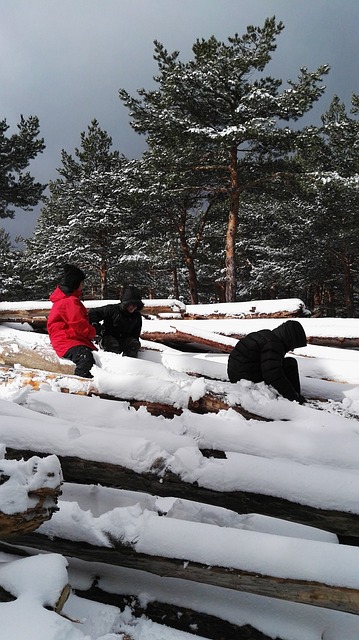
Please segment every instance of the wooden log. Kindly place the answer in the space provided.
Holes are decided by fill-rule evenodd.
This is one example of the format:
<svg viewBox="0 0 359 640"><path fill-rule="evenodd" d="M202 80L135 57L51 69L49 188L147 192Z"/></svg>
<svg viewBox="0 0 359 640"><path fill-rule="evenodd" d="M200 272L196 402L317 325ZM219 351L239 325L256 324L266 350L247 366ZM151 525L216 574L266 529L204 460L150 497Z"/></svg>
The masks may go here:
<svg viewBox="0 0 359 640"><path fill-rule="evenodd" d="M149 601L144 607L136 596L130 595L121 595L100 589L95 583L91 588L84 591L77 589L73 589L74 594L82 598L117 607L121 610L127 608L131 610L131 616L138 618L144 616L156 623L168 626L191 634L196 629L196 635L213 640L274 640L249 624L238 626L218 617L166 602Z"/></svg>
<svg viewBox="0 0 359 640"><path fill-rule="evenodd" d="M141 474L122 466L75 457L59 455L64 481L72 483L85 484L94 484L131 491L143 492L162 497L174 497L226 508L240 514L256 513L262 515L278 518L328 531L340 536L351 536L351 544L359 541L359 515L349 512L315 508L309 505L297 503L280 497L244 491L231 491L225 492L217 491L183 481L180 477L168 471L164 471L161 460L152 468L151 472ZM36 452L8 447L7 452L8 458L28 458ZM46 455L37 451L37 456Z"/></svg>
<svg viewBox="0 0 359 640"><path fill-rule="evenodd" d="M237 569L220 566L211 566L196 562L185 562L181 559L170 558L162 556L152 556L137 552L130 546L123 544L117 540L111 539L112 547L106 547L94 546L83 541L79 542L56 537L48 538L45 534L33 533L27 535L15 537L7 547L17 545L28 547L72 557L91 562L96 562L125 567L158 575L180 579L248 593L340 611L359 615L359 590L343 586L332 585L300 579L279 577L271 575L255 573Z"/></svg>
<svg viewBox="0 0 359 640"><path fill-rule="evenodd" d="M158 323L155 330L152 332L146 324L146 330L142 331L141 338L144 340L152 341L170 346L177 345L187 351L189 345L205 346L220 353L230 353L234 347L236 342L232 336L223 335L212 332L205 331L199 336L194 332L181 330L176 327L170 327L171 331L166 330L162 332L158 330Z"/></svg>
<svg viewBox="0 0 359 640"><path fill-rule="evenodd" d="M52 305L50 302L44 302L43 305L36 308L31 308L31 302L29 302L27 309L24 305L27 303L19 302L21 303L8 303L8 309L0 308L0 323L27 323L37 329L46 328L47 319ZM176 300L163 302L163 304L155 304L156 301L146 300L141 313L144 316L153 316L157 317L164 314L168 316L175 317L182 319L185 309L185 305ZM83 303L87 309L96 307L96 301L88 301L84 300ZM108 301L108 303L115 304L119 302L117 299L113 301ZM100 299L97 306L102 306ZM5 305L2 302L2 307Z"/></svg>
<svg viewBox="0 0 359 640"><path fill-rule="evenodd" d="M296 311L279 311L266 313L253 311L254 312L222 313L211 313L204 315L191 313L186 311L183 316L183 320L221 320L236 319L240 320L249 319L274 319L279 318L287 319L295 317L303 317L303 309L299 309Z"/></svg>
<svg viewBox="0 0 359 640"><path fill-rule="evenodd" d="M214 348L220 352L229 353L234 347L226 344L220 340L221 334L218 334L218 341L199 337L189 332L185 332L174 329L170 332L165 330L162 332L158 330L158 323L156 323L156 330L152 331L146 325L146 330L141 333L141 339L151 341L170 346L175 345L179 348L186 349L190 343L194 344L203 345ZM354 349L359 347L359 337L341 337L313 336L307 335L307 342L314 345L341 348L350 348ZM231 333L226 333L223 337L233 339L237 341L245 337L248 334L244 332L235 332Z"/></svg>
<svg viewBox="0 0 359 640"><path fill-rule="evenodd" d="M54 351L49 349L43 350L38 346L31 348L24 345L13 339L0 339L0 364L11 366L19 364L27 368L44 370L49 372L70 375L74 375L75 365L69 361L63 361L58 357Z"/></svg>
<svg viewBox="0 0 359 640"><path fill-rule="evenodd" d="M97 396L106 399L126 401L136 409L144 405L152 415L170 417L181 414L183 410L177 408L172 405L159 402L148 401L145 399L138 400L133 398L109 396L98 391L91 381L91 380L77 376L70 376L72 381L76 381L76 388L72 383L70 387L67 379L69 376L59 375L55 373L41 370L26 369L16 370L6 366L0 366L0 379L4 385L11 385L15 377L18 384L23 387L30 386L34 390L39 390L45 382L55 385L58 391L79 395ZM268 421L268 419L256 415L249 412L239 405L230 405L224 401L222 396L214 394L206 394L199 400L195 402L190 399L187 408L196 413L203 414L217 412L221 410L230 408L242 415L247 419L254 419L262 421Z"/></svg>
<svg viewBox="0 0 359 640"><path fill-rule="evenodd" d="M46 327L47 317L50 309L21 309L11 308L7 310L0 310L0 323L13 323L13 322L22 324L27 323L34 327L40 329Z"/></svg>
<svg viewBox="0 0 359 640"><path fill-rule="evenodd" d="M348 348L353 349L359 347L359 337L349 337L351 338L343 337L328 337L312 336L308 336L307 339L308 344L313 344L313 345L330 347L341 348Z"/></svg>
<svg viewBox="0 0 359 640"><path fill-rule="evenodd" d="M223 353L229 353L234 349L234 344L225 344L225 337L221 341L221 336L216 337L216 334L212 333L211 337L203 336L197 336L189 332L179 331L181 330L176 329L175 335L177 341L185 343L195 343L199 345L205 345L209 347L213 348Z"/></svg>
<svg viewBox="0 0 359 640"><path fill-rule="evenodd" d="M61 471L58 459L55 459L58 466L53 467L56 471L48 471L44 479L41 486L31 490L31 484L32 476L22 472L25 466L23 459L16 461L13 459L9 458L6 460L0 460L0 483L1 487L0 498L0 538L5 539L13 535L17 535L34 531L42 524L50 519L54 512L58 510L58 498L61 493L61 482L62 478ZM2 507L1 500L2 496L7 495L6 490L6 483L9 482L14 474L17 476L17 492L25 494L29 499L28 503L30 506L25 510L18 512L10 512ZM34 469L33 475L36 476L39 461L38 458L44 458L43 454L33 461L32 465ZM30 455L26 459L32 462L32 456Z"/></svg>
<svg viewBox="0 0 359 640"><path fill-rule="evenodd" d="M43 523L51 518L53 513L58 510L57 503L57 499L61 492L60 487L57 489L42 488L29 493L29 497L35 498L38 502L34 506L21 513L9 514L5 513L0 510L0 539L6 539L12 536L30 532L37 529Z"/></svg>
<svg viewBox="0 0 359 640"><path fill-rule="evenodd" d="M99 577L95 577L92 586L85 590L72 587L70 592L70 585L64 588L64 596L71 592L84 599L116 607L123 611L126 607L131 610L131 616L139 618L145 616L153 622L191 633L196 629L196 634L214 640L274 640L249 624L238 626L218 617L166 602L150 601L145 605L133 594L120 594L113 591L109 592L99 587ZM16 598L0 586L0 602L11 602ZM29 557L30 553L24 549L16 548L16 554L23 557ZM60 605L61 595L59 599Z"/></svg>

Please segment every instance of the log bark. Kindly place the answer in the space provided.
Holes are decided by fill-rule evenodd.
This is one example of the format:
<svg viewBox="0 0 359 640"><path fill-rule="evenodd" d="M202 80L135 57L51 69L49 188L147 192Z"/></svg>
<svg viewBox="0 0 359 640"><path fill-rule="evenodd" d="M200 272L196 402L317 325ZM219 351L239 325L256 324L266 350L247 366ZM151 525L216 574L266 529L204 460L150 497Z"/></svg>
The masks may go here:
<svg viewBox="0 0 359 640"><path fill-rule="evenodd" d="M65 482L84 484L98 484L104 486L126 490L143 492L162 497L175 497L229 509L240 514L256 513L262 515L278 518L328 531L340 536L350 536L351 544L359 544L359 515L349 512L315 508L309 505L301 504L279 497L243 491L220 492L183 481L179 476L167 471L163 474L163 466L161 462L149 472L141 474L121 466L117 465L74 457L57 455L60 461ZM44 456L44 453L12 448L7 448L7 457L15 459L22 458L27 459L33 455ZM212 453L206 449L205 453L208 457ZM219 452L215 451L213 457L219 457Z"/></svg>
<svg viewBox="0 0 359 640"><path fill-rule="evenodd" d="M21 498L28 497L26 504L28 508L22 511L10 512L3 510L0 495L0 539L5 539L11 536L31 532L50 519L54 512L58 510L57 504L61 491L62 476L58 458L56 462L57 466L56 471L48 471L47 476L41 481L42 486L31 489L31 483L38 470L39 460L31 460L33 456L28 454L27 458L33 470L30 474L23 473L24 461L21 456L19 461L9 458L0 460L0 474L1 496L8 494L6 484L16 477L17 492ZM42 454L39 458L47 457ZM35 485L38 485L38 480Z"/></svg>
<svg viewBox="0 0 359 640"><path fill-rule="evenodd" d="M284 578L244 571L232 568L205 565L197 562L185 562L181 560L159 556L150 556L143 553L138 553L132 548L123 544L119 541L111 540L113 547L94 546L84 542L78 542L55 537L51 539L41 533L34 533L23 536L18 536L11 541L11 545L18 545L78 558L82 560L120 566L151 573L156 575L182 579L248 593L340 611L359 615L359 590L341 586L341 587L305 580Z"/></svg>
<svg viewBox="0 0 359 640"><path fill-rule="evenodd" d="M0 366L0 380L5 384L11 384L15 376L18 384L23 387L30 386L34 390L39 390L44 381L56 385L58 391L80 395L97 396L104 399L126 401L136 409L145 405L150 414L158 416L161 415L168 418L181 414L183 410L177 408L172 405L159 402L155 402L130 398L110 396L99 392L88 379L77 376L71 377L78 383L75 390L73 385L69 386L66 376L52 372L47 372L43 370L35 370L31 369L15 370L6 366ZM221 410L230 408L242 415L247 419L253 419L263 421L268 421L267 419L247 411L239 405L230 405L224 401L220 395L210 394L206 394L201 398L195 402L190 399L187 408L196 413L203 414L217 412Z"/></svg>
<svg viewBox="0 0 359 640"><path fill-rule="evenodd" d="M27 323L35 328L40 329L45 329L49 312L52 305L50 302L47 306L45 303L43 308L31 309L29 303L29 308L16 308L15 304L8 309L0 309L0 323L7 322L11 322ZM146 303L141 311L142 316L158 316L162 314L170 315L174 315L175 317L182 318L185 309L183 304L176 301L172 303L157 305ZM96 306L94 304L88 305L84 300L84 305L88 308ZM116 303L118 301L111 301Z"/></svg>
<svg viewBox="0 0 359 640"><path fill-rule="evenodd" d="M236 625L215 616L165 602L151 601L144 607L136 596L130 595L121 595L104 591L94 584L91 588L85 591L74 589L74 593L82 598L114 606L122 610L129 608L133 617L139 618L145 616L158 624L165 625L178 630L193 634L193 630L196 629L196 635L213 640L274 640L251 625Z"/></svg>
<svg viewBox="0 0 359 640"><path fill-rule="evenodd" d="M60 486L56 490L48 488L42 488L29 493L29 497L34 497L37 501L36 505L21 513L9 514L0 511L0 539L6 539L12 536L30 532L35 530L52 517L53 513L58 510L57 503L57 498L61 493Z"/></svg>
<svg viewBox="0 0 359 640"><path fill-rule="evenodd" d="M221 320L236 319L240 320L249 319L266 319L273 318L273 319L280 318L289 319L295 317L303 317L302 309L298 308L298 311L282 311L265 313L261 312L255 312L255 311L247 313L243 312L235 313L211 313L204 315L186 312L182 315L184 320Z"/></svg>
<svg viewBox="0 0 359 640"><path fill-rule="evenodd" d="M27 368L38 369L54 373L60 373L64 375L73 375L75 370L75 366L71 361L64 362L57 356L55 352L49 349L45 352L41 352L41 347L36 346L32 348L19 344L15 339L0 339L0 364L11 366L19 364Z"/></svg>

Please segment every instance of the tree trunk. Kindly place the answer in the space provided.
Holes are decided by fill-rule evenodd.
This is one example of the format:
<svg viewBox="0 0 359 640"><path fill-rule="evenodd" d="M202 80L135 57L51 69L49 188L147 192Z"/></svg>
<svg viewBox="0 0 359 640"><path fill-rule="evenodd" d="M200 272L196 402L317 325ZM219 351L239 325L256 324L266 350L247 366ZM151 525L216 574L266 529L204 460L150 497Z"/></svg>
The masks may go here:
<svg viewBox="0 0 359 640"><path fill-rule="evenodd" d="M348 253L346 253L342 256L343 278L344 300L346 308L347 313L347 317L354 317L355 313L354 312L353 284L353 282L350 259Z"/></svg>
<svg viewBox="0 0 359 640"><path fill-rule="evenodd" d="M108 299L108 291L107 274L108 272L107 265L106 261L102 261L101 265L100 266L100 283L101 295L101 299Z"/></svg>
<svg viewBox="0 0 359 640"><path fill-rule="evenodd" d="M239 202L238 167L237 150L237 146L233 146L230 153L230 163L229 167L230 177L230 208L227 226L225 249L226 286L226 302L234 302L236 299L236 279L235 256L235 243L238 224Z"/></svg>
<svg viewBox="0 0 359 640"><path fill-rule="evenodd" d="M178 277L177 268L175 264L173 267L172 273L173 277L173 294L175 299L179 299L179 290Z"/></svg>
<svg viewBox="0 0 359 640"><path fill-rule="evenodd" d="M198 304L198 291L197 278L195 269L193 256L188 245L186 237L186 218L187 212L184 212L181 216L181 220L178 226L179 235L180 239L180 244L182 252L184 256L185 262L187 268L189 281L189 288L190 298L191 304Z"/></svg>

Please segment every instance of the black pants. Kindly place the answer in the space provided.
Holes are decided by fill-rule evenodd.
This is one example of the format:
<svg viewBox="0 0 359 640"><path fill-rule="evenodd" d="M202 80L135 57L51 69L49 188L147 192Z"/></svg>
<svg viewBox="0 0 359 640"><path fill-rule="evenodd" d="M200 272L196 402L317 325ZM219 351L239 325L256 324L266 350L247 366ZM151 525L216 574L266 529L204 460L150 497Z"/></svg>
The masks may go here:
<svg viewBox="0 0 359 640"><path fill-rule="evenodd" d="M111 335L105 334L100 342L100 346L104 351L108 351L116 353L121 353L125 356L132 357L137 357L140 346L140 341L136 338L130 337L118 339Z"/></svg>
<svg viewBox="0 0 359 640"><path fill-rule="evenodd" d="M293 386L296 392L300 395L300 382L298 366L297 360L294 358L289 356L284 358L283 365L284 372L286 376Z"/></svg>
<svg viewBox="0 0 359 640"><path fill-rule="evenodd" d="M82 345L78 345L71 348L67 351L63 357L70 360L76 364L75 375L87 378L91 378L93 377L90 371L95 362L93 357L93 353L91 349Z"/></svg>

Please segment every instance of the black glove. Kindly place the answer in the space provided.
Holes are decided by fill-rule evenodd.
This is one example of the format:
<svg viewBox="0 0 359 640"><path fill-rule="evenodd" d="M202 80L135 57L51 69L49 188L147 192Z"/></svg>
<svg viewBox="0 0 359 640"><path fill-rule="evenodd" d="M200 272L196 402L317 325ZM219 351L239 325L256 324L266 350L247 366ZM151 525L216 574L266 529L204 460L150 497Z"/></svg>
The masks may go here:
<svg viewBox="0 0 359 640"><path fill-rule="evenodd" d="M96 337L100 335L101 333L102 328L100 324L98 323L92 323L92 326L95 328L96 332Z"/></svg>
<svg viewBox="0 0 359 640"><path fill-rule="evenodd" d="M105 331L104 327L101 324L97 323L93 323L93 325L92 325L96 330L96 335L93 340L97 345L101 345L100 344L104 335Z"/></svg>

